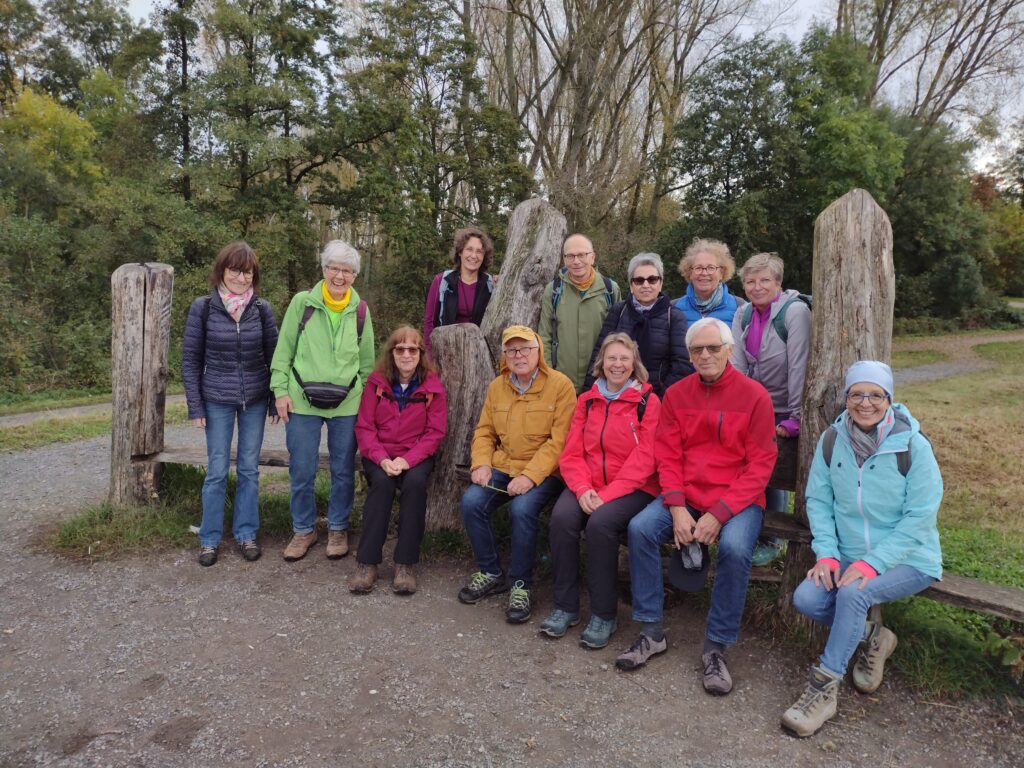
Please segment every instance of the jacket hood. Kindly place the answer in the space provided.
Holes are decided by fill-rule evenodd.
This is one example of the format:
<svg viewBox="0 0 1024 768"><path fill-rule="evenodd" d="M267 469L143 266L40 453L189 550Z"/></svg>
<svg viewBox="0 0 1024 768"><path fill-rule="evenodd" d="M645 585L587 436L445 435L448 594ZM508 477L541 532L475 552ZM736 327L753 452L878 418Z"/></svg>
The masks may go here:
<svg viewBox="0 0 1024 768"><path fill-rule="evenodd" d="M428 392L436 394L444 392L443 386L439 377L436 373L428 371L424 381L420 382L417 391ZM390 391L392 385L387 380L384 375L374 369L367 379L367 387L381 387Z"/></svg>
<svg viewBox="0 0 1024 768"><path fill-rule="evenodd" d="M780 297L771 304L769 317L774 319L781 309L784 306L792 299L796 299L800 294L800 292L794 289L786 289L780 292Z"/></svg>
<svg viewBox="0 0 1024 768"><path fill-rule="evenodd" d="M539 334L530 327L519 325L513 325L506 328L502 334L502 346L508 340L514 338L520 338L528 340L535 340L538 345L538 350L539 356L538 365L539 369L547 374L550 370L545 359L544 346ZM509 371L505 355L499 350L499 374L507 374Z"/></svg>
<svg viewBox="0 0 1024 768"><path fill-rule="evenodd" d="M616 399L616 401L639 402L642 398L650 396L653 392L653 386L648 382L642 382L634 381L633 386L626 387ZM605 400L598 387L596 380L591 388L583 393L579 397L579 401L598 400Z"/></svg>
<svg viewBox="0 0 1024 768"><path fill-rule="evenodd" d="M915 419L903 403L893 403L890 408L895 418L895 423L892 430L887 434L879 449L898 449L904 447L917 434L921 432L920 423ZM845 424L845 408L833 422L833 426L843 437L848 439L848 431Z"/></svg>

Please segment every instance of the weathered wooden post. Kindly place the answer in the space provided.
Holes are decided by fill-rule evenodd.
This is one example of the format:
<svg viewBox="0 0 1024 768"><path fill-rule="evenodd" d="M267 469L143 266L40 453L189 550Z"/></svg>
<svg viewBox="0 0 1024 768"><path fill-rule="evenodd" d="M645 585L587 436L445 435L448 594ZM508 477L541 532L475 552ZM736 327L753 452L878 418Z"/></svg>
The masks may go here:
<svg viewBox="0 0 1024 768"><path fill-rule="evenodd" d="M438 452L428 488L427 529L460 528L459 501L466 486L472 436L489 383L494 377L502 330L510 324L521 324L536 328L539 321L541 299L545 284L552 279L557 268L566 228L565 218L544 200L534 198L519 204L510 218L506 256L492 297L480 328L469 323L436 328L431 335L431 346L448 398L448 432Z"/></svg>
<svg viewBox="0 0 1024 768"><path fill-rule="evenodd" d="M816 220L814 229L812 340L803 398L795 502L795 518L802 523L807 523L804 493L809 467L820 435L843 408L844 371L857 359L873 359L888 362L891 356L895 280L892 249L892 229L887 215L866 190L854 189L830 205ZM779 608L793 616L792 595L815 559L809 545L790 542L779 592Z"/></svg>
<svg viewBox="0 0 1024 768"><path fill-rule="evenodd" d="M164 446L164 419L173 275L172 266L157 263L123 264L112 274L112 383L113 405L111 467L109 500L112 505L123 506L149 504L155 498L161 464L136 462L132 459L158 453Z"/></svg>

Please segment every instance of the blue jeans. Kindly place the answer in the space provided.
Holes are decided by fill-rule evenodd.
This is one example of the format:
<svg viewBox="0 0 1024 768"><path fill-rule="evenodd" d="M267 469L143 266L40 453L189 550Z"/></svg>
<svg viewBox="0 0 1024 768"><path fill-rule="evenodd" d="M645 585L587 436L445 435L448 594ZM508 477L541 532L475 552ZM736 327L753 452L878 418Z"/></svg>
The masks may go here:
<svg viewBox="0 0 1024 768"><path fill-rule="evenodd" d="M289 469L291 489L290 504L294 534L305 534L315 530L316 512L314 488L316 474L319 464L319 453L322 426L326 422L328 437L327 443L330 460L331 486L327 512L328 528L332 531L347 530L354 497L355 450L356 446L354 431L356 415L327 418L321 416L292 413L286 426L286 442L289 453Z"/></svg>
<svg viewBox="0 0 1024 768"><path fill-rule="evenodd" d="M264 400L245 407L205 402L206 424L205 430L208 459L207 473L202 490L202 517L199 535L200 545L216 547L220 544L223 534L227 476L230 465L230 453L236 417L238 424L238 438L236 467L237 481L233 509L232 531L236 541L254 540L259 526L258 500L259 492L259 456L262 445L269 401Z"/></svg>
<svg viewBox="0 0 1024 768"><path fill-rule="evenodd" d="M810 578L805 579L798 587L793 596L794 607L813 621L831 627L830 632L820 663L828 672L838 677L845 675L850 659L864 636L868 611L872 606L915 594L929 587L935 579L910 566L900 564L867 581L862 590L857 583L837 589L826 590L823 586L816 586ZM840 572L844 572L850 563L843 561Z"/></svg>
<svg viewBox="0 0 1024 768"><path fill-rule="evenodd" d="M564 486L560 478L549 476L525 494L512 497L499 491L473 484L464 492L461 503L461 511L467 533L480 571L497 575L503 573L490 522L491 514L508 502L511 528L511 551L509 575L510 582L523 581L528 588L531 584L541 510L558 496ZM493 469L490 485L503 490L512 478L508 475Z"/></svg>
<svg viewBox="0 0 1024 768"><path fill-rule="evenodd" d="M734 645L737 641L749 580L752 552L763 522L764 510L756 504L742 510L723 525L719 534L717 560L706 632L707 639L725 645ZM664 601L663 573L660 552L661 545L673 539L672 516L659 496L649 504L630 521L628 528L629 559L633 604L633 619L640 622L656 622L662 620ZM695 519L699 519L699 512L688 507Z"/></svg>

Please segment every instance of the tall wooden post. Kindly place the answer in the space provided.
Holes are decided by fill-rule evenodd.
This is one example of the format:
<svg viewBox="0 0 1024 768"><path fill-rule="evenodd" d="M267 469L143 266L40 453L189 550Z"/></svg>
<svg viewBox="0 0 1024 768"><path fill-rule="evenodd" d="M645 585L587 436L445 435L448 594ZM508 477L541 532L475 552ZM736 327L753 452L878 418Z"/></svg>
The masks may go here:
<svg viewBox="0 0 1024 768"><path fill-rule="evenodd" d="M112 505L127 506L149 504L155 498L160 464L133 463L133 458L159 453L164 447L164 420L173 275L173 268L165 263L124 264L112 274L112 384L113 406L111 467L109 500Z"/></svg>
<svg viewBox="0 0 1024 768"><path fill-rule="evenodd" d="M470 324L438 327L431 334L431 347L447 392L448 406L447 434L438 451L428 488L427 529L460 528L459 501L467 484L471 441L488 386L495 376L501 331L513 323L537 328L544 285L552 279L560 261L560 251L566 229L565 217L544 200L535 198L519 204L510 218L506 256L492 297L480 328Z"/></svg>
<svg viewBox="0 0 1024 768"><path fill-rule="evenodd" d="M843 407L844 378L846 369L858 359L891 360L895 280L892 249L892 229L887 215L866 190L854 189L830 205L816 220L814 233L812 339L803 397L794 517L807 524L804 491L810 466L820 434L829 426ZM792 615L792 595L815 559L809 545L790 542L779 594L779 607Z"/></svg>

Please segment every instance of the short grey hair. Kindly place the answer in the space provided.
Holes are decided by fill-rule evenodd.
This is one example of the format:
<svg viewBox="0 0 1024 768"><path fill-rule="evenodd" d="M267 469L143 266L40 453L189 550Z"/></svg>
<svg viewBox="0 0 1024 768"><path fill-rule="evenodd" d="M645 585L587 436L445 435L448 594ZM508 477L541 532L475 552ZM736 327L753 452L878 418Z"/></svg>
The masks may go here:
<svg viewBox="0 0 1024 768"><path fill-rule="evenodd" d="M336 239L328 242L324 247L320 256L321 267L326 269L331 263L350 267L357 275L360 271L361 261L359 253L354 247L344 240Z"/></svg>
<svg viewBox="0 0 1024 768"><path fill-rule="evenodd" d="M653 266L657 271L659 277L664 278L664 266L661 257L657 253L649 252L641 252L634 256L629 262L627 272L627 276L631 279L635 270L642 266Z"/></svg>
<svg viewBox="0 0 1024 768"><path fill-rule="evenodd" d="M777 253L770 252L756 254L748 258L740 270L740 274L741 280L745 280L747 275L767 270L772 276L776 280L781 284L783 279L784 271L784 263Z"/></svg>
<svg viewBox="0 0 1024 768"><path fill-rule="evenodd" d="M718 328L722 345L733 347L735 343L734 337L728 324L716 318L710 317L703 317L688 327L685 339L685 344L689 348L694 337L700 330L709 326Z"/></svg>

